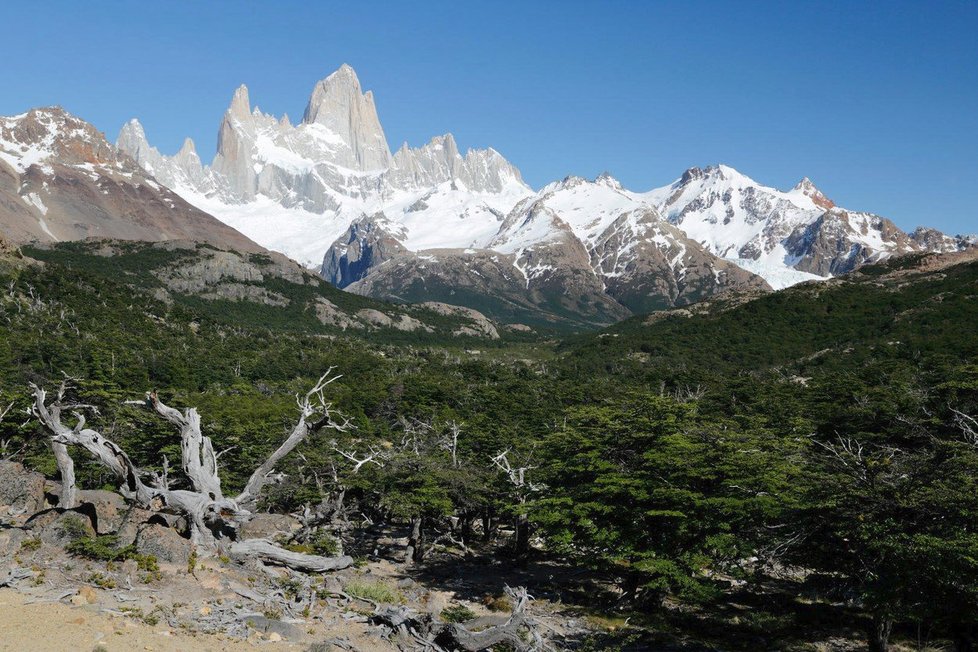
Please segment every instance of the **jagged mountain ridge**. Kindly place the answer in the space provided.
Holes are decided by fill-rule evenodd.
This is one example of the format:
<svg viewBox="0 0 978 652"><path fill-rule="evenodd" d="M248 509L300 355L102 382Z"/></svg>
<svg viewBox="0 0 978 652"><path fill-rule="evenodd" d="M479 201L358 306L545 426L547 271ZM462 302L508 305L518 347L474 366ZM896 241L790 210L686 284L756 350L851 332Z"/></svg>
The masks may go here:
<svg viewBox="0 0 978 652"><path fill-rule="evenodd" d="M787 192L765 186L724 165L690 169L672 184L646 192L631 192L607 174L592 181L571 177L535 192L523 183L518 170L494 150L471 150L463 157L450 133L417 148L402 147L391 155L371 91L364 92L353 69L345 65L315 85L299 124L253 109L246 86L238 88L221 122L217 152L210 166L202 165L191 140L172 158L151 147L136 120L124 126L117 144L160 180L199 207L214 214L270 248L285 252L310 267L321 261L321 274L338 286L389 298L424 297L426 279L439 278L434 298L451 301L452 284L486 288L486 280L462 277L481 274L524 279L523 294L537 294L541 303L591 306L594 319L612 319L622 311L643 311L692 302L726 290L775 288L838 274L890 256L919 251L954 251L970 244L926 228L907 235L883 217L839 208L807 178ZM521 304L514 285L506 281L508 299ZM502 274L500 264L514 267Z"/></svg>
<svg viewBox="0 0 978 652"><path fill-rule="evenodd" d="M170 189L158 183L141 167L111 144L90 124L57 107L30 110L18 116L0 118L0 231L15 242L53 242L95 237L153 241L176 239L189 239L232 247L242 251L263 251L261 247L235 230L190 204Z"/></svg>
<svg viewBox="0 0 978 652"><path fill-rule="evenodd" d="M964 237L951 238L933 229L920 228L907 235L889 220L874 214L847 210L837 206L806 177L788 192L764 186L728 166L718 165L704 168L691 168L672 184L644 193L642 197L657 208L665 218L712 252L760 274L778 288L801 281L837 275L892 256L924 251L950 252L970 245Z"/></svg>
<svg viewBox="0 0 978 652"><path fill-rule="evenodd" d="M521 198L533 193L520 178L519 171L494 150L470 150L462 156L451 134L441 135L418 149L404 146L391 155L370 91L363 92L353 68L345 66L315 85L301 123L293 126L287 116L276 118L251 107L247 87L238 87L220 125L217 151L211 166L203 166L190 140L175 157L162 156L147 140L143 129L136 119L124 126L116 143L162 182L236 228L307 265L320 265L325 252L356 218L384 211L400 217L405 245L414 250L438 247L468 247L492 236L505 213ZM446 216L452 220L451 228L445 228Z"/></svg>

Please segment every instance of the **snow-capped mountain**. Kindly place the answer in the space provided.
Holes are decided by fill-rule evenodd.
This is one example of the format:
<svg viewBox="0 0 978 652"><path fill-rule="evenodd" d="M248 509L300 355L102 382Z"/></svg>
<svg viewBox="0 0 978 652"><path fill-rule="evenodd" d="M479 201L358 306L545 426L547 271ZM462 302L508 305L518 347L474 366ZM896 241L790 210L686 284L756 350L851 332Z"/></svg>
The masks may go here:
<svg viewBox="0 0 978 652"><path fill-rule="evenodd" d="M353 69L345 65L315 85L299 124L253 109L246 86L238 88L221 122L217 152L210 165L203 165L191 140L171 158L152 147L135 119L122 128L117 144L157 179L189 201L267 247L287 254L308 266L319 265L323 276L338 286L384 298L454 302L501 313L535 309L547 320L577 319L601 324L629 313L689 303L728 290L781 288L798 282L839 274L888 256L923 250L950 251L968 243L925 228L906 235L885 218L839 208L806 178L788 192L767 187L725 165L690 169L672 184L646 192L630 192L608 174L591 181L571 176L535 192L522 181L519 171L493 149L469 150L463 157L450 133L417 148L402 147L391 154L371 92L364 92Z"/></svg>
<svg viewBox="0 0 978 652"><path fill-rule="evenodd" d="M850 211L838 207L806 177L787 192L762 185L728 166L719 165L703 168L691 168L672 184L643 194L643 198L657 207L665 218L710 251L762 276L776 288L851 271L859 266L892 256L921 251L953 251L968 245L963 239L950 237L932 229L920 229L907 235L889 220L869 213Z"/></svg>
<svg viewBox="0 0 978 652"><path fill-rule="evenodd" d="M520 203L510 213L488 247L495 251L512 254L528 285L548 282L566 271L570 252L581 250L577 258L602 283L603 291L633 312L643 312L695 301L729 289L770 289L762 279L710 253L660 216L657 210L639 195L627 191L611 175L605 174L591 182L574 176L549 185L535 196Z"/></svg>
<svg viewBox="0 0 978 652"><path fill-rule="evenodd" d="M402 147L391 155L370 91L363 92L353 68L345 66L315 85L301 121L294 127L287 116L276 118L251 107L247 87L238 87L220 125L217 153L211 165L202 167L191 140L173 157L163 156L149 144L138 120L124 126L116 143L155 177L194 203L247 235L310 266L321 264L325 252L356 218L382 211L398 217L402 241L410 248L467 247L493 236L504 214L521 198L533 192L522 182L519 171L494 150L469 150L463 157L450 133L417 148Z"/></svg>
<svg viewBox="0 0 978 652"><path fill-rule="evenodd" d="M261 247L218 220L191 205L171 190L159 184L142 168L111 144L90 124L57 107L32 110L20 115L0 118L0 232L18 244L32 241L49 242L97 237L153 241L175 239L195 240L233 247L242 251L262 251Z"/></svg>

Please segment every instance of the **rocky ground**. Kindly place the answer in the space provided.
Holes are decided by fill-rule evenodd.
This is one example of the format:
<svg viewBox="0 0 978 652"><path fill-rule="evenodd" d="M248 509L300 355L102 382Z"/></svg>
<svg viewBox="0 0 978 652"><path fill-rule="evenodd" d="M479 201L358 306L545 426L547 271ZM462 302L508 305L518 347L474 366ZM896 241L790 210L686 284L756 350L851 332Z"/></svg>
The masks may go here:
<svg viewBox="0 0 978 652"><path fill-rule="evenodd" d="M404 641L378 618L377 613L415 614L425 619L452 620L455 613L490 625L507 621L514 604L504 593L506 585L554 574L545 565L520 571L503 571L501 564L477 563L456 550L436 549L423 567L407 565L399 561L401 539L395 531L376 536L375 554L359 559L353 567L316 576L254 561L242 562L223 555L199 555L179 533L180 523L128 506L117 493L102 491L81 491L81 507L73 511L55 508L59 486L13 462L0 463L0 650L211 650L267 648L376 650L403 649ZM585 624L554 602L534 599L528 612L553 641L579 638L586 633ZM300 526L291 516L263 514L246 524L247 536L279 537ZM94 552L78 549L78 541L93 543L110 532L117 548L131 547L126 559L106 560Z"/></svg>

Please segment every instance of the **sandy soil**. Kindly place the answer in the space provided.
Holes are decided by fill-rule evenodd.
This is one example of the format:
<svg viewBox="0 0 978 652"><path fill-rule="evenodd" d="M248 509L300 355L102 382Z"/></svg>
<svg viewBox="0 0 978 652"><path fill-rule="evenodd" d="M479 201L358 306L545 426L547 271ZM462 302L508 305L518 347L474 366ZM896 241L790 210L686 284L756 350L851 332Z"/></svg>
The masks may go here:
<svg viewBox="0 0 978 652"><path fill-rule="evenodd" d="M96 606L71 606L59 603L31 603L31 597L10 589L0 589L0 652L88 652L101 646L109 652L134 652L143 651L166 652L188 651L201 652L222 652L228 650L298 650L307 648L307 644L234 639L219 635L195 634L173 630L164 624L151 626L127 618L99 612Z"/></svg>

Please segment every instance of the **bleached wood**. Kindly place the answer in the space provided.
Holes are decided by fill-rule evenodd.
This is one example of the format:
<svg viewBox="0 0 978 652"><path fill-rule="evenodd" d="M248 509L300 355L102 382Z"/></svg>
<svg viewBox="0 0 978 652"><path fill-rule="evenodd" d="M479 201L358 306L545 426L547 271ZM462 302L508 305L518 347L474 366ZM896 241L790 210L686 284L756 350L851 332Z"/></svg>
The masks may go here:
<svg viewBox="0 0 978 652"><path fill-rule="evenodd" d="M226 533L251 516L247 508L255 503L261 490L270 479L276 465L312 433L327 427L342 432L351 427L348 420L338 421L333 418L335 412L323 395L324 388L341 376L332 376L332 367L303 398L296 398L300 409L299 421L286 441L253 473L242 494L232 500L223 495L216 454L210 438L202 434L200 417L195 407L182 412L163 403L155 392L147 394L145 401L132 401L127 403L147 406L178 428L181 438L182 466L193 489L170 489L166 470L163 477L153 475L152 486L141 479L150 475L138 468L120 447L94 430L85 428L85 416L76 410L77 424L71 429L61 421L61 413L68 408L96 410L91 406L64 404L67 381L62 383L54 400L49 402L47 392L42 388L32 384L33 401L31 412L49 433L49 439L65 483L64 505L74 506L76 490L71 459L67 451L67 446L77 446L86 450L115 476L123 496L149 510L182 513L190 519L192 543L208 549L216 542L215 532ZM282 554L288 552L269 544L276 550L267 553L285 559ZM325 566L323 562L307 562L312 565Z"/></svg>
<svg viewBox="0 0 978 652"><path fill-rule="evenodd" d="M248 539L243 541L235 542L231 545L230 550L232 557L238 557L257 558L264 562L287 567L305 572L315 572L320 573L347 568L353 564L353 558L348 556L326 557L295 552L284 549L265 539Z"/></svg>
<svg viewBox="0 0 978 652"><path fill-rule="evenodd" d="M279 461L290 453L311 434L326 428L345 433L351 427L350 420L344 419L340 423L333 419L334 411L332 405L325 400L324 388L342 377L338 375L331 375L334 369L332 366L302 398L297 396L297 404L300 410L300 418L288 437L251 475L244 489L234 500L241 506L250 506L256 502L263 487L271 481L273 472Z"/></svg>

